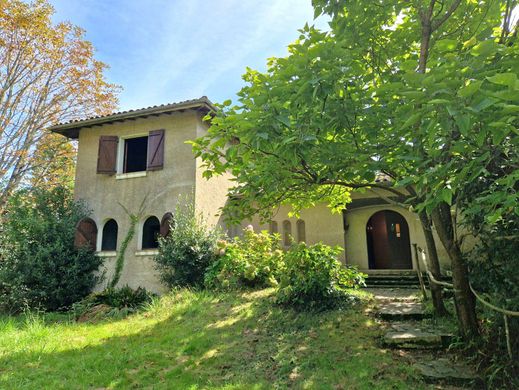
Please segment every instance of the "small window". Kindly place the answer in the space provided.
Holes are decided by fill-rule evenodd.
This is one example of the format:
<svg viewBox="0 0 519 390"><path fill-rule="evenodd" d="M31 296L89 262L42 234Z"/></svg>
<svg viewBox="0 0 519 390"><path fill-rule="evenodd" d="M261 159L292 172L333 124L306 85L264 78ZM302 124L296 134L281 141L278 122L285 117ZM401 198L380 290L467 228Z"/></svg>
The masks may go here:
<svg viewBox="0 0 519 390"><path fill-rule="evenodd" d="M113 219L109 219L105 224L103 228L102 234L102 238L101 251L115 251L117 247L118 223Z"/></svg>
<svg viewBox="0 0 519 390"><path fill-rule="evenodd" d="M297 223L297 234L298 242L306 242L306 233L305 224L304 220L298 220Z"/></svg>
<svg viewBox="0 0 519 390"><path fill-rule="evenodd" d="M286 219L283 223L283 242L285 246L290 246L292 242L292 235L291 226L291 222L287 220Z"/></svg>
<svg viewBox="0 0 519 390"><path fill-rule="evenodd" d="M271 221L270 223L269 230L271 234L278 233L278 223L275 221Z"/></svg>
<svg viewBox="0 0 519 390"><path fill-rule="evenodd" d="M124 151L124 160L123 173L128 173L135 172L146 171L147 165L147 160L148 138L146 135L145 137L131 138L125 140Z"/></svg>
<svg viewBox="0 0 519 390"><path fill-rule="evenodd" d="M152 216L145 220L143 227L142 244L142 249L151 249L158 248L158 237L160 233L160 223L157 217Z"/></svg>

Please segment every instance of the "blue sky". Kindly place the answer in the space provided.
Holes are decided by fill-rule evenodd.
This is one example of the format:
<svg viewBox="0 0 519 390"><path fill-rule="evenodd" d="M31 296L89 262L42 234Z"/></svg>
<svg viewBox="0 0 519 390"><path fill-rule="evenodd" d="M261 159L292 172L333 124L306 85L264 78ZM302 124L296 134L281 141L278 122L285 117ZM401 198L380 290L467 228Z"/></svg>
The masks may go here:
<svg viewBox="0 0 519 390"><path fill-rule="evenodd" d="M313 11L310 0L118 0L50 0L56 10L55 21L67 20L86 29L86 38L93 43L97 50L96 57L110 65L107 75L108 80L124 87L120 97L120 108L124 110L195 98L206 95L216 103L229 98L235 99L235 94L243 85L241 78L246 66L263 71L268 57L287 55L287 45L299 37L297 30L307 22L326 28L325 20L313 21Z"/></svg>

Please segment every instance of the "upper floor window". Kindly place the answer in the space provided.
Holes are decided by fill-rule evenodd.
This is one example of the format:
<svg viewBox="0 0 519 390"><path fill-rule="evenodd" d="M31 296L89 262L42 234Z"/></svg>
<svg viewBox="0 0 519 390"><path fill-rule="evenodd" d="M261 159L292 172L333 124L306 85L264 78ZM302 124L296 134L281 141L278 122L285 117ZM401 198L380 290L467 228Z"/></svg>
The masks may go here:
<svg viewBox="0 0 519 390"><path fill-rule="evenodd" d="M101 251L115 251L117 247L118 223L113 219L109 219L105 224L102 231L102 236Z"/></svg>
<svg viewBox="0 0 519 390"><path fill-rule="evenodd" d="M131 138L124 140L124 153L123 168L122 172L127 173L145 171L147 166L147 160L148 138L147 136L143 137Z"/></svg>
<svg viewBox="0 0 519 390"><path fill-rule="evenodd" d="M151 249L158 248L158 237L160 233L160 223L157 217L153 216L149 216L144 223L143 227L142 236L142 249Z"/></svg>
<svg viewBox="0 0 519 390"><path fill-rule="evenodd" d="M120 144L118 136L101 136L99 140L99 145L97 167L97 173L112 175L116 173L127 173L156 170L162 169L164 162L164 130L155 130L149 132L148 136L142 136L130 138L125 138Z"/></svg>

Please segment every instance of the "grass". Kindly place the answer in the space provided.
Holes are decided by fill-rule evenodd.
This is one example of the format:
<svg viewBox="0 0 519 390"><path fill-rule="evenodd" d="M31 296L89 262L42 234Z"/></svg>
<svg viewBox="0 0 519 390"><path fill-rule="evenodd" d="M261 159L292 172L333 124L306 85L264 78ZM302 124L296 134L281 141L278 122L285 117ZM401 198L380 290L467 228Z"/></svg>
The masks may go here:
<svg viewBox="0 0 519 390"><path fill-rule="evenodd" d="M317 389L418 389L426 387L407 364L394 358L392 353L377 346L382 330L361 310L302 313L275 306L272 302L273 291L268 289L254 292L223 294L179 290L156 300L142 312L123 319L114 319L96 323L77 323L67 316L28 314L17 317L0 317L0 389L120 389L135 388L170 389L270 389L274 388Z"/></svg>

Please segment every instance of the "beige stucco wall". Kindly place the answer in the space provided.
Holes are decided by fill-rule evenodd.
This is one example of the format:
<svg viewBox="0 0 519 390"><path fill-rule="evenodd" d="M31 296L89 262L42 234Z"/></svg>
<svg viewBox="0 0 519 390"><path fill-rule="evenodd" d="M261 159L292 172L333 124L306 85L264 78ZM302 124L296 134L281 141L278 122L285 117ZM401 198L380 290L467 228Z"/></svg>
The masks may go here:
<svg viewBox="0 0 519 390"><path fill-rule="evenodd" d="M228 198L227 193L228 189L232 184L230 180L232 175L226 174L212 177L209 179L203 177L204 168L201 158L196 158L196 176L195 199L195 206L197 211L203 215L208 225L213 226L217 225L223 229L226 228L221 209L225 204ZM207 123L203 122L203 118L198 118L197 125L197 138L206 134L208 127Z"/></svg>
<svg viewBox="0 0 519 390"><path fill-rule="evenodd" d="M79 136L75 192L76 198L84 200L93 211L92 218L98 226L98 250L101 245L101 234L104 223L112 217L118 224L118 237L117 244L119 248L129 229L130 223L127 215L120 203L132 213L137 213L142 203L143 209L135 234L126 251L124 267L119 285L128 285L134 288L143 286L157 292L163 291L154 267L153 256L154 251L141 251L142 224L150 216L156 216L160 221L165 212L173 212L180 196L193 200L195 192L199 194L199 198L203 199L204 189L196 189L197 179L200 175L196 169L196 163L190 145L184 142L197 137L200 124L199 115L191 111L177 113L82 129ZM144 177L133 177L121 179L121 175L104 175L96 173L99 139L100 135L116 135L120 137L147 135L150 130L165 129L164 166L162 170L146 172ZM102 253L105 262L106 282L110 280L115 262L115 253ZM214 215L217 207L211 211L211 203L205 199L206 211Z"/></svg>
<svg viewBox="0 0 519 390"><path fill-rule="evenodd" d="M282 234L283 228L283 222L287 220L291 222L292 237L297 240L297 222L299 218L305 222L306 238L306 243L313 244L320 242L333 246L337 245L344 248L344 233L341 213L332 213L326 205L322 204L318 204L312 208L301 210L299 217L288 217L291 208L287 206L282 206L274 212L272 220L277 222L279 234ZM255 231L269 230L269 223L261 223L258 217L255 217L251 220L243 221L240 228L242 229L248 225L252 225ZM239 234L238 229L234 229L233 233ZM344 262L344 251L340 257Z"/></svg>

